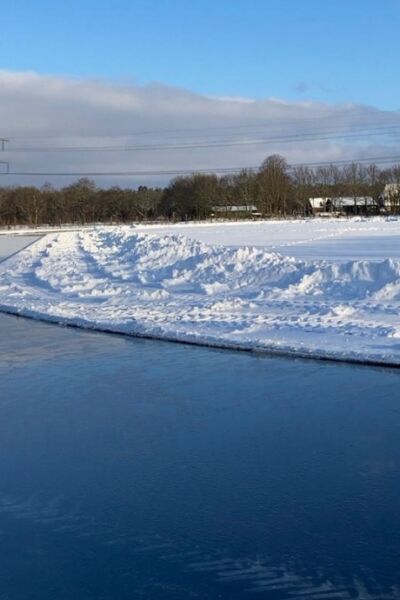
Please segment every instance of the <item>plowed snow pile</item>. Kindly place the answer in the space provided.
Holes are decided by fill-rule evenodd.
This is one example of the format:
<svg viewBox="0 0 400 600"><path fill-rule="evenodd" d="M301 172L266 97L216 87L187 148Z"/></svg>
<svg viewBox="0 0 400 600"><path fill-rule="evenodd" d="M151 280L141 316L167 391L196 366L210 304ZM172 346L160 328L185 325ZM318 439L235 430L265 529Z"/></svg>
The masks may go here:
<svg viewBox="0 0 400 600"><path fill-rule="evenodd" d="M331 358L370 360L400 364L400 261L391 259L377 261L361 260L330 262L319 260L303 260L254 247L229 247L210 245L175 234L139 233L128 227L95 228L79 232L49 234L0 265L0 309L8 312L92 328L221 346L265 349Z"/></svg>

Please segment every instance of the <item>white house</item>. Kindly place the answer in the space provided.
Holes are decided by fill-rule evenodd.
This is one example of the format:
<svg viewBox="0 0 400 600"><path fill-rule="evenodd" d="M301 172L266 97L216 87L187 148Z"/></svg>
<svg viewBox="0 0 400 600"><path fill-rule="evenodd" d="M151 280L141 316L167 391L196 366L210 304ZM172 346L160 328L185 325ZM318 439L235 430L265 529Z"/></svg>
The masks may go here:
<svg viewBox="0 0 400 600"><path fill-rule="evenodd" d="M327 204L330 199L331 198L323 197L316 197L314 198L309 198L309 201L312 209L316 212L325 212L326 210Z"/></svg>
<svg viewBox="0 0 400 600"><path fill-rule="evenodd" d="M400 183L392 183L390 184L386 184L383 193L381 197L382 205L385 210L389 212L394 210L398 210L400 207Z"/></svg>

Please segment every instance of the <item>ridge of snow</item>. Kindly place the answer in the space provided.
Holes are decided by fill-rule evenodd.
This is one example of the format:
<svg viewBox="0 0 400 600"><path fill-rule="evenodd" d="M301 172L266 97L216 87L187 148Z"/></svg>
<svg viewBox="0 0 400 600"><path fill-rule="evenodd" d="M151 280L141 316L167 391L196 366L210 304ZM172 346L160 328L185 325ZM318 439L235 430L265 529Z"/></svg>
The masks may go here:
<svg viewBox="0 0 400 600"><path fill-rule="evenodd" d="M161 234L142 232L128 226L119 226L49 234L0 264L0 310L61 323L103 330L218 346L297 353L310 356L400 364L400 260L389 258L382 260L350 260L339 262L300 259L253 246L232 247L208 244L176 233Z"/></svg>

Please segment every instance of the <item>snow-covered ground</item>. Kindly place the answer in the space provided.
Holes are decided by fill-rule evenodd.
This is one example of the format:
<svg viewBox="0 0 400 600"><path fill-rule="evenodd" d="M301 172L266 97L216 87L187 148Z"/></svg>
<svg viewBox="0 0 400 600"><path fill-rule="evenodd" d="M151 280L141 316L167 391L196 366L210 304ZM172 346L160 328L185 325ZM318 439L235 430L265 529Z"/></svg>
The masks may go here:
<svg viewBox="0 0 400 600"><path fill-rule="evenodd" d="M279 220L243 222L198 224L177 224L173 226L137 226L137 231L157 233L161 235L168 233L181 233L191 238L205 243L237 247L246 245L269 249L288 256L295 256L303 258L323 258L329 260L351 260L367 258L373 260L385 258L400 258L400 220L396 218L386 218L378 217L367 219L360 218L346 219L325 219Z"/></svg>
<svg viewBox="0 0 400 600"><path fill-rule="evenodd" d="M0 308L6 311L49 320L105 330L222 346L296 353L308 356L363 360L400 364L400 219L376 219L279 221L257 223L126 227L104 227L49 234L0 264Z"/></svg>

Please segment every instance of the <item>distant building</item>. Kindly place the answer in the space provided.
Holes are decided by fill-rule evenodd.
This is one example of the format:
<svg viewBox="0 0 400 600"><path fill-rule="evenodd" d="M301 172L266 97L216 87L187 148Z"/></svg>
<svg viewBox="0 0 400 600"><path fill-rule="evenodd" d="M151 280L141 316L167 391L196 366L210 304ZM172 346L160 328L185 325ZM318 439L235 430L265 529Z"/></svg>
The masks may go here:
<svg viewBox="0 0 400 600"><path fill-rule="evenodd" d="M379 211L379 203L369 196L361 196L359 197L342 197L332 198L332 207L333 211L348 215L355 214L377 214Z"/></svg>
<svg viewBox="0 0 400 600"><path fill-rule="evenodd" d="M392 183L390 184L386 184L383 192L381 196L381 206L385 212L399 212L400 208L400 183Z"/></svg>
<svg viewBox="0 0 400 600"><path fill-rule="evenodd" d="M250 216L254 218L262 217L262 214L255 205L219 205L212 207L212 216L217 216L237 217L244 216L248 217Z"/></svg>
<svg viewBox="0 0 400 600"><path fill-rule="evenodd" d="M328 202L332 199L325 197L316 197L314 198L309 198L309 202L311 206L312 211L315 212L327 212L327 208Z"/></svg>
<svg viewBox="0 0 400 600"><path fill-rule="evenodd" d="M326 197L310 198L309 201L311 208L314 214L329 215L347 215L345 216L355 215L378 214L380 209L379 203L369 196L362 196L358 197Z"/></svg>

